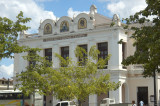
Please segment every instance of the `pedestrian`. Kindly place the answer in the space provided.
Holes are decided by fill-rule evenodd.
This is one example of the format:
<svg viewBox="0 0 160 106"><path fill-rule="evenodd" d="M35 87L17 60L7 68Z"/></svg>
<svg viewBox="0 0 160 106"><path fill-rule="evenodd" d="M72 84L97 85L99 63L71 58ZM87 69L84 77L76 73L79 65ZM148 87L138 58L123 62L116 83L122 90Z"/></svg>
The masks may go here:
<svg viewBox="0 0 160 106"><path fill-rule="evenodd" d="M136 106L135 101L132 101L132 106Z"/></svg>
<svg viewBox="0 0 160 106"><path fill-rule="evenodd" d="M143 100L142 102L141 100L139 104L141 105L139 106L141 106L145 105L144 104Z"/></svg>

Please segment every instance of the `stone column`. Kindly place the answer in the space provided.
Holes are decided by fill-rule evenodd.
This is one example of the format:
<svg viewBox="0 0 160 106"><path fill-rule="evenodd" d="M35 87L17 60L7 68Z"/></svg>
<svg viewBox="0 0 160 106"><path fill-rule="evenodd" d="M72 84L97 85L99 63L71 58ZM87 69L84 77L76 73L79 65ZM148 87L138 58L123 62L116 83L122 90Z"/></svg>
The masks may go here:
<svg viewBox="0 0 160 106"><path fill-rule="evenodd" d="M88 42L88 53L89 55L90 48L93 46L97 46L97 44L95 40L94 39L90 39Z"/></svg>
<svg viewBox="0 0 160 106"><path fill-rule="evenodd" d="M117 42L119 41L119 31L117 30L115 30L115 33L114 31L112 36L111 41L110 40L108 44L109 54L111 54L111 57L109 63L110 64L109 69L118 70L118 69L122 69L122 63L121 65L122 59L122 44L118 44Z"/></svg>
<svg viewBox="0 0 160 106"><path fill-rule="evenodd" d="M89 98L89 106L97 106L97 94L93 94L95 95L90 95ZM90 49L92 46L96 46L96 41L94 39L90 39L88 45L88 54L90 50Z"/></svg>
<svg viewBox="0 0 160 106"><path fill-rule="evenodd" d="M120 86L117 90L113 91L110 91L109 94L109 98L114 99L115 99L115 102L118 103L122 103L122 86ZM116 84L119 80L120 82L119 75L118 73L112 73L111 76L111 82L116 82ZM117 71L117 70L116 69L116 71Z"/></svg>
<svg viewBox="0 0 160 106"><path fill-rule="evenodd" d="M90 95L89 98L89 106L97 106L97 94L93 94L95 95Z"/></svg>
<svg viewBox="0 0 160 106"><path fill-rule="evenodd" d="M56 106L56 105L59 101L60 100L56 99L57 98L53 96L52 105L52 106Z"/></svg>
<svg viewBox="0 0 160 106"><path fill-rule="evenodd" d="M55 56L55 52L56 53L60 54L60 46L58 44L54 44L52 48L52 56L53 66L54 68L58 68L59 66L59 61L60 63L59 59Z"/></svg>
<svg viewBox="0 0 160 106"><path fill-rule="evenodd" d="M76 48L76 46L77 46L75 42L71 42L69 46L69 57L72 58L73 61L76 62L77 62L77 59L74 52Z"/></svg>

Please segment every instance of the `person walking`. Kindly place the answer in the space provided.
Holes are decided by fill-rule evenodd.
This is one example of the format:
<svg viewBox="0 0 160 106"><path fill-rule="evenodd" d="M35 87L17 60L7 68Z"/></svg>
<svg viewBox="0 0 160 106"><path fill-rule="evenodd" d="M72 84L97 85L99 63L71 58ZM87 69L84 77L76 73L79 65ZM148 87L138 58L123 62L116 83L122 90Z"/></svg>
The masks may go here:
<svg viewBox="0 0 160 106"><path fill-rule="evenodd" d="M144 104L143 100L142 102L141 100L139 104L141 105L139 106L141 106L145 105Z"/></svg>

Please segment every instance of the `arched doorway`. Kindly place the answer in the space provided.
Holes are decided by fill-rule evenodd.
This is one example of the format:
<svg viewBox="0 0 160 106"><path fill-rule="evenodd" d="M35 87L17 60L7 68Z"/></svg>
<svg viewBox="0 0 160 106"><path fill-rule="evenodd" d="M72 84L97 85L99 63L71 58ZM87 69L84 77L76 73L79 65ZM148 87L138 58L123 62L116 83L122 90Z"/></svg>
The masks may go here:
<svg viewBox="0 0 160 106"><path fill-rule="evenodd" d="M126 99L125 95L126 97L125 89L126 89L124 84L122 84L122 103L125 103L125 97Z"/></svg>
<svg viewBox="0 0 160 106"><path fill-rule="evenodd" d="M129 101L129 94L128 87L127 83L123 83L121 87L122 87L122 103L128 103Z"/></svg>

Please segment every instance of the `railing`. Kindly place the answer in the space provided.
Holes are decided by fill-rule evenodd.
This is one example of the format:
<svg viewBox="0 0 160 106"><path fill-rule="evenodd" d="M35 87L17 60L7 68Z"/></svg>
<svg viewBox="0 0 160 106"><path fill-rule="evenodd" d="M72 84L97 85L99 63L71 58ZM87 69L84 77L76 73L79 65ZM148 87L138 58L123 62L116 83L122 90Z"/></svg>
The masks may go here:
<svg viewBox="0 0 160 106"><path fill-rule="evenodd" d="M144 69L142 64L133 64L135 65L131 65L131 70L143 70Z"/></svg>

